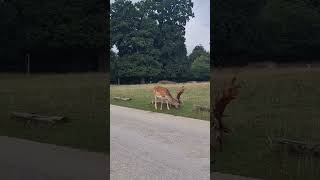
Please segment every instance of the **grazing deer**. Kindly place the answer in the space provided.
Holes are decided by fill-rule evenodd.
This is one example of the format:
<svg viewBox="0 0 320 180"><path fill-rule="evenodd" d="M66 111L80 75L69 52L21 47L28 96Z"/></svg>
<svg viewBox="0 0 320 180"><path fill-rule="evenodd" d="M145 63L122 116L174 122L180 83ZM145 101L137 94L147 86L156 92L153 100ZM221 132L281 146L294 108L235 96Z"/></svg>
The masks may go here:
<svg viewBox="0 0 320 180"><path fill-rule="evenodd" d="M222 119L224 116L224 112L227 105L234 99L235 99L238 94L238 89L242 86L238 85L235 85L236 78L234 77L232 80L230 85L224 87L221 97L217 96L215 98L215 102L213 112L214 119L213 120L213 128L212 126L213 133L212 133L214 137L213 138L214 142L213 144L213 148L214 150L217 144L215 143L219 143L220 147L220 150L222 150L222 143L223 133L229 133L231 129L226 128L222 121Z"/></svg>
<svg viewBox="0 0 320 180"><path fill-rule="evenodd" d="M160 99L161 105L160 110L162 110L163 102L165 101L167 105L167 109L170 110L169 105L169 104L175 106L175 108L179 108L181 103L180 97L184 91L184 87L179 88L177 92L177 98L173 98L168 89L164 87L158 86L157 86L153 88L154 100L154 102L151 102L155 104L155 109L157 109L157 100Z"/></svg>

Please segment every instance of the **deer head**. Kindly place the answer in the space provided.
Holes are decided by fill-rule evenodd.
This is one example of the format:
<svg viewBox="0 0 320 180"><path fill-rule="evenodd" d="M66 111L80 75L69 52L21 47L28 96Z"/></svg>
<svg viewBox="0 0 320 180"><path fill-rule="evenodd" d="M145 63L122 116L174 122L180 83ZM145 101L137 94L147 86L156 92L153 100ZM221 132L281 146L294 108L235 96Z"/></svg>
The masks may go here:
<svg viewBox="0 0 320 180"><path fill-rule="evenodd" d="M238 89L242 86L238 85L235 84L236 78L237 77L233 77L230 84L227 87L226 85L224 86L222 98L230 99L231 100L235 98L239 93Z"/></svg>
<svg viewBox="0 0 320 180"><path fill-rule="evenodd" d="M235 99L236 97L239 93L239 88L241 88L241 86L235 84L236 80L236 77L233 77L230 84L226 85L225 84L222 92L222 96L219 97L218 93L217 95L216 93L215 100L215 114L216 114L222 117L222 115L226 106L231 102L231 100Z"/></svg>
<svg viewBox="0 0 320 180"><path fill-rule="evenodd" d="M173 98L171 102L172 106L173 104L176 109L180 108L180 104L178 100Z"/></svg>

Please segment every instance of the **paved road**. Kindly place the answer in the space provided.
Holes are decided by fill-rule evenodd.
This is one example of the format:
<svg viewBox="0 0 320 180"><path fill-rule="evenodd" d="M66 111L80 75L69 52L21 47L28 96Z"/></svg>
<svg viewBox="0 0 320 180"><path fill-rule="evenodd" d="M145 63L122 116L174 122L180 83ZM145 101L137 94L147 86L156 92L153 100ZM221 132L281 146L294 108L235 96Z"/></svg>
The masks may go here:
<svg viewBox="0 0 320 180"><path fill-rule="evenodd" d="M209 122L195 119L179 117L170 115L144 111L122 107L111 105L111 152L110 156L111 166L111 180L210 180L210 156L209 145L210 141L209 134Z"/></svg>
<svg viewBox="0 0 320 180"><path fill-rule="evenodd" d="M259 180L257 179L245 177L234 175L227 174L217 173L213 173L211 177L212 180Z"/></svg>
<svg viewBox="0 0 320 180"><path fill-rule="evenodd" d="M0 136L0 180L90 180L106 180L109 176L107 172L107 156L102 154L84 151L48 144L39 143L26 140L19 139Z"/></svg>

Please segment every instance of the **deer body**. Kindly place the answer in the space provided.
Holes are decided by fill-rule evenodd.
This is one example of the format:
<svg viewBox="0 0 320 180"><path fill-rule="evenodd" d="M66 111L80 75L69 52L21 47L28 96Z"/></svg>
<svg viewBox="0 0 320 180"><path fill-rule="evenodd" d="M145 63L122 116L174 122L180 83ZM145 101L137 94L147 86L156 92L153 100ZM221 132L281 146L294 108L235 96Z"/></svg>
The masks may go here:
<svg viewBox="0 0 320 180"><path fill-rule="evenodd" d="M161 103L160 111L161 110L162 110L163 103L164 101L167 105L167 109L170 110L169 105L169 104L175 106L175 108L179 108L181 103L180 99L173 98L171 94L167 88L159 86L157 86L153 88L154 99L155 109L157 109L157 103L159 99ZM184 90L183 86L182 89L180 89L178 93L177 96L180 98L180 96L183 92Z"/></svg>
<svg viewBox="0 0 320 180"><path fill-rule="evenodd" d="M221 97L216 96L215 99L215 105L213 111L214 118L213 121L213 138L214 142L213 144L213 148L214 150L216 145L215 141L217 141L220 146L220 150L222 150L222 143L223 133L227 133L230 132L230 129L226 128L222 121L222 119L224 116L224 112L226 107L232 100L236 98L239 93L238 90L240 87L239 85L235 85L236 78L234 77L232 80L230 85L224 87Z"/></svg>

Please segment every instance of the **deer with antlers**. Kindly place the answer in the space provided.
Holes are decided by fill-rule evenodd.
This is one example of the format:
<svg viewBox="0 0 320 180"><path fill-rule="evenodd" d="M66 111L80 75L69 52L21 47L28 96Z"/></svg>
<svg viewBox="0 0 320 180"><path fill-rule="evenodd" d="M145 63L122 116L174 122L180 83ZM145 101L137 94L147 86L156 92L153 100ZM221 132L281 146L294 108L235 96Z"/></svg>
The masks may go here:
<svg viewBox="0 0 320 180"><path fill-rule="evenodd" d="M213 143L212 142L213 150L214 152L216 148L219 145L222 152L222 144L223 134L225 133L229 133L230 129L228 128L223 124L222 119L225 115L223 114L225 110L227 105L239 94L238 90L241 86L235 84L236 79L237 78L233 77L230 84L229 85L224 87L221 96L217 95L215 97L215 101L213 111L213 121L211 129L213 138L212 137Z"/></svg>
<svg viewBox="0 0 320 180"><path fill-rule="evenodd" d="M158 99L160 99L161 107L160 105L160 110L162 110L163 103L164 101L167 105L167 109L170 110L170 108L169 106L173 105L174 107L178 109L182 103L180 99L180 98L183 93L185 89L184 86L180 87L177 91L177 95L176 98L172 97L171 93L170 92L167 88L159 86L157 86L153 88L154 100L153 102L152 100L152 105L154 102L155 108L156 109L157 109Z"/></svg>

